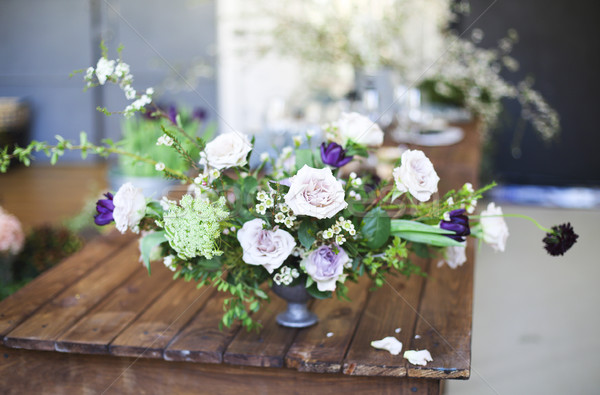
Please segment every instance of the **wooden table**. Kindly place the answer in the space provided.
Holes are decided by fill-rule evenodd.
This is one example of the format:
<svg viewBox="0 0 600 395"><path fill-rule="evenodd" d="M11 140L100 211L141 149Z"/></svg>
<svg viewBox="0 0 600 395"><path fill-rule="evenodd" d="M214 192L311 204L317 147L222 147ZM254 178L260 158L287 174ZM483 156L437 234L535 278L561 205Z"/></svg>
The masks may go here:
<svg viewBox="0 0 600 395"><path fill-rule="evenodd" d="M468 263L456 270L437 266L437 259L419 261L430 277L389 278L387 284L375 292L369 292L370 284L367 280L349 286L350 302L335 299L315 301L311 308L320 318L318 325L302 330L279 327L275 322L275 315L284 309L284 302L274 296L271 303L260 310L256 317L264 326L260 332L247 332L237 326L222 331L217 328L222 314L222 295L209 288L195 289L195 284L171 280L171 273L160 263L154 263L152 276L148 276L138 259L137 240L113 232L90 243L84 249L42 275L17 293L0 303L0 334L3 342L0 369L0 393L189 393L236 394L241 392L268 393L394 393L439 394L442 380L469 378L470 368L474 255L472 245L468 248ZM457 146L427 150L444 182L476 181L478 157L465 154L471 151L469 138ZM429 349L434 360L425 367L411 365L405 359L371 347L370 341L394 335L404 344L404 349Z"/></svg>

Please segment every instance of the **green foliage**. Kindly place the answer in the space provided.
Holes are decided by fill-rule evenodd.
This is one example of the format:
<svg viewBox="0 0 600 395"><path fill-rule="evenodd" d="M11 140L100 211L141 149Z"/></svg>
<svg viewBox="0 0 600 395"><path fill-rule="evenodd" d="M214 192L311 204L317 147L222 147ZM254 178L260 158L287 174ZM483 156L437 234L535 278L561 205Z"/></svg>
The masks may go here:
<svg viewBox="0 0 600 395"><path fill-rule="evenodd" d="M390 219L387 213L378 206L365 215L361 232L366 241L365 242L366 246L372 249L376 249L384 245L389 237L390 233Z"/></svg>

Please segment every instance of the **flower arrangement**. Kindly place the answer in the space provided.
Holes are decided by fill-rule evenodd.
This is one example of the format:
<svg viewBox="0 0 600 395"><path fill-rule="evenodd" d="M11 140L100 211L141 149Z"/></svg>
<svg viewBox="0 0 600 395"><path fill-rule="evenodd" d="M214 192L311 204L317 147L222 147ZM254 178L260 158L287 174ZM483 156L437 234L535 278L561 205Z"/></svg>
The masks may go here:
<svg viewBox="0 0 600 395"><path fill-rule="evenodd" d="M398 160L390 180L379 180L367 174L344 174L340 168L383 143L383 131L361 114L343 114L340 121L324 126L325 141L315 142L311 133L294 138L295 146L282 149L279 159L262 154L259 167L250 168L249 159L253 152L254 140L236 130L221 134L208 142L187 133L178 120L174 120L153 104L150 90L134 95L122 71L129 68L121 61L110 61L103 57L95 68L88 69L84 77L90 86L111 82L119 84L132 102L124 112L127 116L139 111L170 120L156 142L162 149L176 151L188 165L186 172L171 168L151 157L128 152L108 141L101 145L90 144L83 133L78 144L58 137L57 145L34 141L26 147L4 148L0 153L0 169L5 172L13 157L28 165L33 152L43 151L54 161L67 150L74 149L106 156L112 153L127 156L154 166L158 174L178 180L187 185L187 192L176 201L165 197L158 201L146 198L138 188L128 183L98 201L95 223L105 225L114 222L120 232L141 232L140 244L141 258L149 272L151 260L161 260L174 274L174 278L197 281L199 287L211 285L232 295L225 300L222 323L227 326L238 320L247 328L257 327L251 316L268 298L264 285L302 285L314 298L346 297L346 283L366 274L380 288L387 273L425 275L410 259L410 252L436 254L453 269L465 262L466 236L477 237L501 252L504 248L508 232L502 211L492 203L478 216L473 215L478 201L493 184L475 191L469 182L437 199L439 178L432 163L420 150L406 150ZM563 254L577 239L570 224L548 229L545 240L548 250L552 255ZM192 155L185 144L192 144L197 155Z"/></svg>

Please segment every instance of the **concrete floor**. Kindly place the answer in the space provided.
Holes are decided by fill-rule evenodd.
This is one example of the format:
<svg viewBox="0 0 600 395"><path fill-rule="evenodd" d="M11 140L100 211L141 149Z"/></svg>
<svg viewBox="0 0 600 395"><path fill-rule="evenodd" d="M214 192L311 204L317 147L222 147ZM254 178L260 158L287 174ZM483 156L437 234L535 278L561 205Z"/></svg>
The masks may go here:
<svg viewBox="0 0 600 395"><path fill-rule="evenodd" d="M525 220L507 218L510 232L506 253L497 253L484 244L477 253L475 277L472 371L469 381L447 381L446 394L508 394L512 395L521 394L600 394L600 258L598 252L600 243L600 210L565 210L502 205L504 212L530 215L546 227L570 221L581 238L564 257L551 257L542 249L542 232Z"/></svg>

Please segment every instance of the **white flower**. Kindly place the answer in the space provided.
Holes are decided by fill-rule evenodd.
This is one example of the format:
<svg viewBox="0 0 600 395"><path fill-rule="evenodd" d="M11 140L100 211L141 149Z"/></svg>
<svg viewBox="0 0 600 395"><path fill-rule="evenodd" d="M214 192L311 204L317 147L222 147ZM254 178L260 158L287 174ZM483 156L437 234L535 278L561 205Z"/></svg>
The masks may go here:
<svg viewBox="0 0 600 395"><path fill-rule="evenodd" d="M369 146L379 146L383 144L384 135L379 126L368 118L358 113L355 112L351 113L343 113L338 121L338 128L336 138L333 139L342 145L346 144L348 140L352 140L353 142Z"/></svg>
<svg viewBox="0 0 600 395"><path fill-rule="evenodd" d="M169 270L174 271L177 269L177 265L173 262L175 258L175 256L171 255L167 255L169 256L164 257L163 262L164 264Z"/></svg>
<svg viewBox="0 0 600 395"><path fill-rule="evenodd" d="M293 138L294 144L296 148L300 147L303 141L303 137L301 136L293 136Z"/></svg>
<svg viewBox="0 0 600 395"><path fill-rule="evenodd" d="M492 202L488 204L487 209L482 212L480 222L483 233L483 240L488 244L496 251L504 252L506 243L509 233L507 225L502 215L502 211L501 207L496 207L494 203Z"/></svg>
<svg viewBox="0 0 600 395"><path fill-rule="evenodd" d="M88 82L88 86L90 85L89 82L91 82L93 78L94 71L95 71L93 67L88 67L88 69L86 69L86 72L83 80Z"/></svg>
<svg viewBox="0 0 600 395"><path fill-rule="evenodd" d="M113 217L115 221L116 227L121 233L125 233L128 228L131 228L136 234L139 230L138 227L139 223L145 214L146 202L141 189L134 187L131 183L127 183L122 185L114 196L113 201L114 206Z"/></svg>
<svg viewBox="0 0 600 395"><path fill-rule="evenodd" d="M96 76L100 84L100 85L104 85L108 77L109 77L113 74L115 66L115 61L107 59L103 57L98 60L96 71Z"/></svg>
<svg viewBox="0 0 600 395"><path fill-rule="evenodd" d="M171 146L173 145L174 141L171 137L165 134L164 134L158 138L157 141L156 145L160 145Z"/></svg>
<svg viewBox="0 0 600 395"><path fill-rule="evenodd" d="M156 171L161 171L165 170L165 166L166 167L164 163L163 162L159 162L155 164L155 167Z"/></svg>
<svg viewBox="0 0 600 395"><path fill-rule="evenodd" d="M427 366L427 362L432 362L433 360L429 351L427 350L421 350L417 351L413 350L409 350L404 352L403 357L408 360L411 364L423 366Z"/></svg>
<svg viewBox="0 0 600 395"><path fill-rule="evenodd" d="M246 158L248 154L253 148L247 136L239 132L229 132L220 135L206 145L205 149L206 159L208 165L219 170L232 167L242 166L247 163Z"/></svg>
<svg viewBox="0 0 600 395"><path fill-rule="evenodd" d="M344 190L342 185L333 175L330 168L316 169L304 164L304 167L298 171L296 175L290 179L291 185L289 190L285 197L285 202L294 213L296 215L307 215L321 219L326 218L330 218L347 207Z"/></svg>
<svg viewBox="0 0 600 395"><path fill-rule="evenodd" d="M146 89L146 95L151 96L154 94L154 89L151 87L150 87Z"/></svg>
<svg viewBox="0 0 600 395"><path fill-rule="evenodd" d="M393 170L393 174L395 181L396 188L401 192L408 192L418 200L422 202L429 200L432 194L436 192L439 178L431 162L422 151L416 150L406 150L401 157L401 166Z"/></svg>
<svg viewBox="0 0 600 395"><path fill-rule="evenodd" d="M389 351L393 355L398 355L401 351L403 346L401 342L397 338L389 336L380 340L372 341L371 346L377 349L381 349Z"/></svg>
<svg viewBox="0 0 600 395"><path fill-rule="evenodd" d="M459 266L461 266L467 261L466 254L466 242L465 245L459 246L451 246L447 247L444 251L444 258L438 262L438 267L441 267L446 262L450 268L455 269Z"/></svg>
<svg viewBox="0 0 600 395"><path fill-rule="evenodd" d="M269 160L270 158L269 154L268 152L264 152L260 154L260 160L261 162L265 162Z"/></svg>
<svg viewBox="0 0 600 395"><path fill-rule="evenodd" d="M116 66L114 71L115 75L119 78L123 78L127 76L130 72L130 66L126 63L122 62L119 62Z"/></svg>
<svg viewBox="0 0 600 395"><path fill-rule="evenodd" d="M124 92L126 97L128 100L132 100L135 99L137 93L136 92L134 88L130 85L126 85L123 89Z"/></svg>
<svg viewBox="0 0 600 395"><path fill-rule="evenodd" d="M243 250L242 261L252 265L261 265L270 273L282 265L292 252L296 244L292 235L282 229L272 230L267 230L263 229L264 221L259 218L246 222L243 226L237 233L237 238Z"/></svg>

